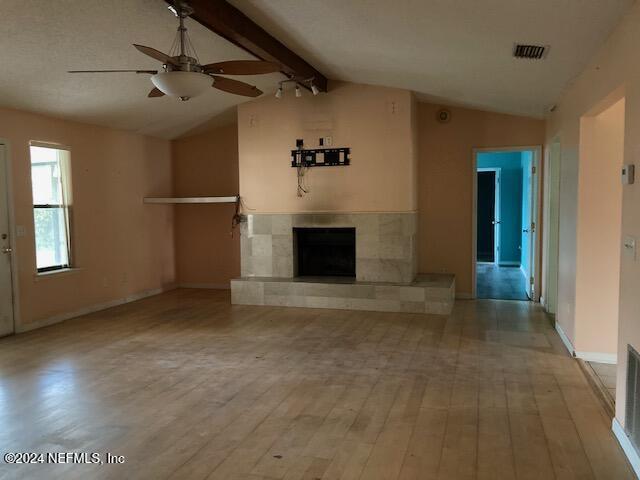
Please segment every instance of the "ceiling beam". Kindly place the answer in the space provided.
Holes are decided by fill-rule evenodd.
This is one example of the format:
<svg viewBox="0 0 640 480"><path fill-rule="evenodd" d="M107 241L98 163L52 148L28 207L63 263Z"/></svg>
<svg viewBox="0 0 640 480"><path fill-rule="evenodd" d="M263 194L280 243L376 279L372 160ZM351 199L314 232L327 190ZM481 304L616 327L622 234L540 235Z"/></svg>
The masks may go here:
<svg viewBox="0 0 640 480"><path fill-rule="evenodd" d="M210 30L262 60L276 62L282 66L282 73L288 76L303 79L313 78L314 85L321 91L327 92L327 80L325 76L254 22L242 12L225 0L188 0L188 4L194 9L192 18ZM174 4L172 0L164 0L169 4Z"/></svg>

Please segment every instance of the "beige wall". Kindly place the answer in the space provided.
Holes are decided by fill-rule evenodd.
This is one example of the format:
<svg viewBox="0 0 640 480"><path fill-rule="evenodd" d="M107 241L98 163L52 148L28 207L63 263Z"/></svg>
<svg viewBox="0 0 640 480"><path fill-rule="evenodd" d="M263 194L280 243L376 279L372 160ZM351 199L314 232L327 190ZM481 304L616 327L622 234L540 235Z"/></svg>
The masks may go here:
<svg viewBox="0 0 640 480"><path fill-rule="evenodd" d="M562 144L562 185L577 183L580 119L623 85L625 89L625 124L624 163L638 163L638 153L640 149L640 64L637 53L637 46L640 41L640 4L636 3L582 73L575 80L562 99L548 123L547 136L549 140L558 134ZM616 417L623 425L626 398L627 343L640 350L640 324L638 320L640 309L640 257L636 260L622 253L620 267L620 289L618 335L618 376L616 398ZM623 188L622 211L622 235L630 235L640 238L640 181ZM571 295L561 291L559 295L559 308L557 320L568 335L572 335ZM561 232L561 258L575 258L575 242L563 241ZM571 222L571 216L561 207L560 223ZM577 195L572 198L564 192L561 202L577 204ZM560 285L571 278L571 271L561 272Z"/></svg>
<svg viewBox="0 0 640 480"><path fill-rule="evenodd" d="M174 281L173 232L173 215L171 207L143 205L143 196L171 193L171 163L169 142L115 130L60 120L38 115L0 108L0 138L9 142L16 225L26 226L26 236L18 238L14 246L17 257L21 322L23 326L146 291L170 286ZM30 170L29 144L31 140L63 144L70 147L73 191L73 254L78 271L66 274L36 278L35 252Z"/></svg>
<svg viewBox="0 0 640 480"><path fill-rule="evenodd" d="M622 191L620 172L623 163L625 100L621 99L599 114L586 116L581 119L579 156L578 201L575 315L575 332L574 346L577 352L594 352L612 354L617 352L619 286Z"/></svg>
<svg viewBox="0 0 640 480"><path fill-rule="evenodd" d="M416 210L415 171L416 157L413 124L416 117L412 115L413 101L411 92L404 90L346 83L332 83L330 95L313 96L305 91L302 98L296 98L289 89L281 99L268 96L238 106L240 193L251 213L328 211L339 212L403 212ZM352 165L345 167L313 168L307 173L306 181L311 191L303 197L297 197L296 169L290 166L290 151L295 148L296 138L304 138L306 147L311 148L318 146L318 137L332 136L334 147L351 147Z"/></svg>
<svg viewBox="0 0 640 480"><path fill-rule="evenodd" d="M228 287L230 278L240 277L240 256L239 229L231 236L231 221L236 207L232 204L214 204L192 205L187 204L175 206L175 235L177 280L180 285L193 286ZM238 145L237 124L214 129L204 133L173 141L172 148L174 183L174 191L177 196L230 196L238 194Z"/></svg>
<svg viewBox="0 0 640 480"><path fill-rule="evenodd" d="M453 107L448 107L452 114L451 121L443 125L435 119L439 106L420 102L417 107L418 115L418 205L419 215L418 252L420 272L446 272L455 274L457 294L470 295L472 288L472 149L477 148L543 145L544 141L544 121L528 118Z"/></svg>

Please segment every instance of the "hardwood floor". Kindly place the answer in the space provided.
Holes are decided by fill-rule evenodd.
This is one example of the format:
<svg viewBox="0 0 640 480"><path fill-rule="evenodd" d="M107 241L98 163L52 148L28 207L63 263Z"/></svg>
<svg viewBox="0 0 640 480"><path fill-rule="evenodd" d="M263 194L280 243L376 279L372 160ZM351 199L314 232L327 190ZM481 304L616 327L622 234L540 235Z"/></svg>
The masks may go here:
<svg viewBox="0 0 640 480"><path fill-rule="evenodd" d="M459 301L450 317L271 307L230 306L227 291L178 290L0 341L0 448L3 452L106 452L127 457L124 465L0 465L0 478L121 479L402 479L628 479L634 478L600 408L576 362L569 357L543 311L529 302Z"/></svg>

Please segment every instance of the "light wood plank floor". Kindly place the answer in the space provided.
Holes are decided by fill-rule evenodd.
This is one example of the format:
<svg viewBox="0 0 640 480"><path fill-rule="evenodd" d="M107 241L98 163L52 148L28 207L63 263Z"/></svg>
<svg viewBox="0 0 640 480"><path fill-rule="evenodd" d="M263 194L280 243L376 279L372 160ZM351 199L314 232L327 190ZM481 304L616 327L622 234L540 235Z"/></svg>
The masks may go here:
<svg viewBox="0 0 640 480"><path fill-rule="evenodd" d="M459 301L450 317L415 314L395 314L268 307L230 306L227 291L178 290L73 320L55 326L0 340L0 449L4 452L109 452L127 457L125 465L0 465L0 478L121 479L402 479L627 479L634 478L613 436L608 422L576 362L568 356L542 309L526 302Z"/></svg>

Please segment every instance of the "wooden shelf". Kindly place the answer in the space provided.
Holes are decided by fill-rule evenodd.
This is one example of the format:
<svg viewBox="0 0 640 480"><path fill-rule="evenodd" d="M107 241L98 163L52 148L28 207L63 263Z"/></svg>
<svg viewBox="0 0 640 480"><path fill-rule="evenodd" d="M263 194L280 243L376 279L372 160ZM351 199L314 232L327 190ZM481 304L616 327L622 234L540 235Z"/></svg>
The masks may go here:
<svg viewBox="0 0 640 480"><path fill-rule="evenodd" d="M235 203L239 196L226 196L224 197L146 197L143 199L144 203L151 204L200 204L223 203Z"/></svg>

